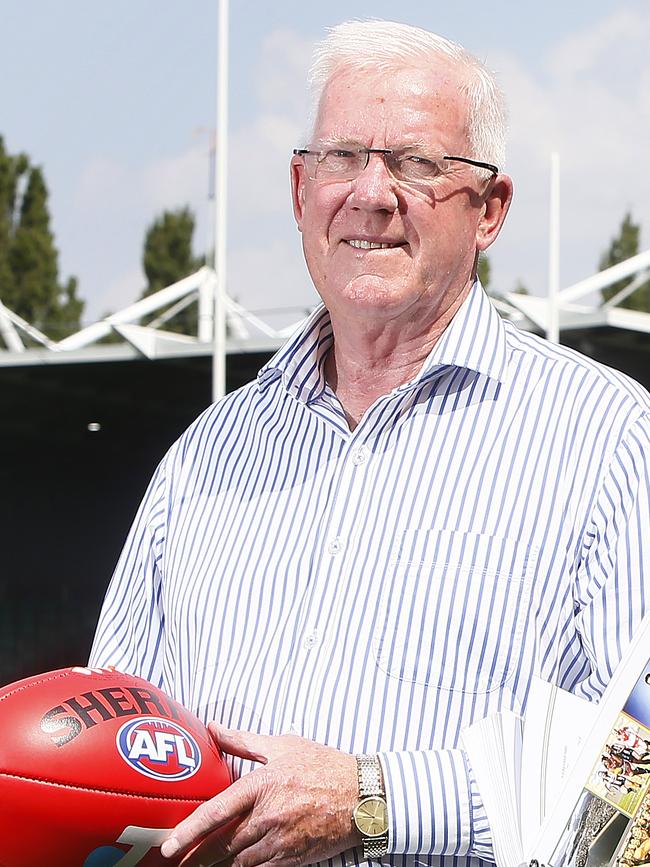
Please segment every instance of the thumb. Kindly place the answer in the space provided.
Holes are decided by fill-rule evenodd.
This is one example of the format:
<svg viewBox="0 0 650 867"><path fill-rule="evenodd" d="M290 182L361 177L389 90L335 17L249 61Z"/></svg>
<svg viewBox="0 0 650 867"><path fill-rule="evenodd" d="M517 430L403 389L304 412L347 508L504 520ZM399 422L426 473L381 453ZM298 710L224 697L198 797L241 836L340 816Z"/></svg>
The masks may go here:
<svg viewBox="0 0 650 867"><path fill-rule="evenodd" d="M267 765L268 759L267 749L269 740L268 736L234 729L229 729L215 722L209 722L208 729L218 747L224 752L228 754Z"/></svg>

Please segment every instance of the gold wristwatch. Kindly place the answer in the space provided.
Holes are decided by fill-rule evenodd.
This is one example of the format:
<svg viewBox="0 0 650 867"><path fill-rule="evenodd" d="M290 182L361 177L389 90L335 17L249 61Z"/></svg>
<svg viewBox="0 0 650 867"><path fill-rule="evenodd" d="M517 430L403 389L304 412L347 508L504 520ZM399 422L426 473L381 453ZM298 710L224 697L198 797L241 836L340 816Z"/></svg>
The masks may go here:
<svg viewBox="0 0 650 867"><path fill-rule="evenodd" d="M378 859L387 854L388 848L388 814L381 766L377 755L356 755L359 792L359 802L352 813L355 826L361 832L363 843L363 856L369 860Z"/></svg>

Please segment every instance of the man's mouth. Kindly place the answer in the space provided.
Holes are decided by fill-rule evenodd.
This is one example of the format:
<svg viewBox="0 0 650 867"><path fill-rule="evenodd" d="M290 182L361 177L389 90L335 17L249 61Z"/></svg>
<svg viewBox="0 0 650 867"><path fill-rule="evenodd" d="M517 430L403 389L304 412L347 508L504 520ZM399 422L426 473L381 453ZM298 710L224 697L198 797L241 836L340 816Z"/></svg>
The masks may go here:
<svg viewBox="0 0 650 867"><path fill-rule="evenodd" d="M403 242L388 243L363 240L350 239L346 242L351 246L357 249L373 250L374 249L388 249L403 246Z"/></svg>

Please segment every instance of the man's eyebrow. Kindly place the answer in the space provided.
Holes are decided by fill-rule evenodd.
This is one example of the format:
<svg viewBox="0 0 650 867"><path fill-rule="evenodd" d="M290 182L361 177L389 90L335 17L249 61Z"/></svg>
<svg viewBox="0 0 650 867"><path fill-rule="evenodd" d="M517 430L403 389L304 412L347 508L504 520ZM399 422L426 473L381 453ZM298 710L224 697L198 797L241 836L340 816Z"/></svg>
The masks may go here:
<svg viewBox="0 0 650 867"><path fill-rule="evenodd" d="M416 150L430 153L435 148L432 148L431 144L422 140L418 140L414 139L414 140L403 142L397 145L393 146L395 150L401 151Z"/></svg>
<svg viewBox="0 0 650 867"><path fill-rule="evenodd" d="M316 140L315 145L321 148L343 147L350 148L361 148L365 146L359 141L354 139L350 139L335 137Z"/></svg>
<svg viewBox="0 0 650 867"><path fill-rule="evenodd" d="M359 140L342 137L320 138L314 142L314 147L323 148L343 147L348 148L363 148L367 146ZM430 144L421 139L397 143L389 146L391 150L400 151L405 151L416 150L430 153L433 149Z"/></svg>

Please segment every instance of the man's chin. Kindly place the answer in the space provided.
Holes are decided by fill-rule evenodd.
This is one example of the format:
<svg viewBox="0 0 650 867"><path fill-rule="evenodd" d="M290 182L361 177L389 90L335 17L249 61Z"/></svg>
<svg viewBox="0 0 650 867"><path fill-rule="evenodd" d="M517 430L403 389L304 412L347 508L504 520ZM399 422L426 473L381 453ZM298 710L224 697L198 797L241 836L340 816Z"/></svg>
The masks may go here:
<svg viewBox="0 0 650 867"><path fill-rule="evenodd" d="M361 315L374 318L392 318L408 308L418 296L414 289L400 286L395 280L373 275L363 275L353 279L336 291L330 291L323 297L326 305L331 312L339 312L345 315Z"/></svg>

